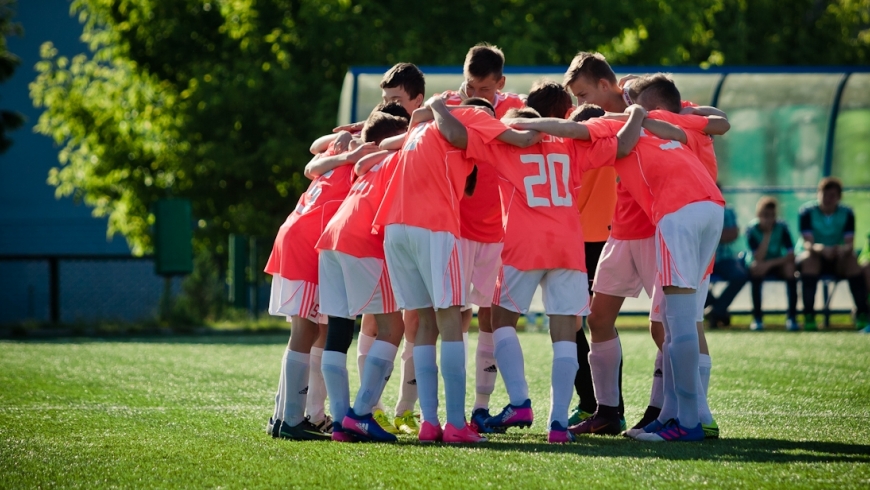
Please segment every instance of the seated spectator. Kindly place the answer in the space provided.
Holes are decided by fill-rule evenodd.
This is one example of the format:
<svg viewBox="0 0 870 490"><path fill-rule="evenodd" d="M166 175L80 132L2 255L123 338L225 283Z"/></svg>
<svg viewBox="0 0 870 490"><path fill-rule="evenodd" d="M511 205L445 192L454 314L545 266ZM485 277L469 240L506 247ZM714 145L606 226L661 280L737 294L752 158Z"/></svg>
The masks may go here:
<svg viewBox="0 0 870 490"><path fill-rule="evenodd" d="M814 302L819 276L824 275L831 275L838 279L847 279L856 306L855 325L860 330L866 329L868 322L868 308L867 287L853 247L855 228L855 219L851 208L841 205L842 185L840 179L828 177L821 180L818 187L818 200L804 205L800 210L799 223L802 241L801 251L798 258L803 290L804 317L804 330L816 330Z"/></svg>
<svg viewBox="0 0 870 490"><path fill-rule="evenodd" d="M762 197L758 202L756 208L756 218L749 225L746 231L746 236L750 251L746 258L749 269L752 291L753 313L753 322L750 328L757 331L763 330L763 318L761 293L763 281L767 279L780 279L786 281L788 302L786 328L789 332L799 330L796 320L797 286L795 275L795 264L794 247L791 235L785 222L777 218L777 200L772 197Z"/></svg>
<svg viewBox="0 0 870 490"><path fill-rule="evenodd" d="M727 309L748 280L748 275L743 261L736 256L733 250L733 245L740 235L740 230L737 224L736 215L732 207L726 206L724 213L724 223L719 245L716 251L713 273L721 279L729 283L720 296L715 299L708 290L707 300L709 325L714 328L720 323L730 324L730 319Z"/></svg>

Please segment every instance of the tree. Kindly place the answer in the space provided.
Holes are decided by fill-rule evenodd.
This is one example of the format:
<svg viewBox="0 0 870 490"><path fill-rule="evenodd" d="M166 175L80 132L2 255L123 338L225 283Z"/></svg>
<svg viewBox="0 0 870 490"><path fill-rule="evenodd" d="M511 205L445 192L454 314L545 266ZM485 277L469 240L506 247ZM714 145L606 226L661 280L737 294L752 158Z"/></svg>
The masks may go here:
<svg viewBox="0 0 870 490"><path fill-rule="evenodd" d="M16 68L20 63L20 59L7 50L6 37L12 35L21 35L23 31L20 24L12 22L15 0L0 0L0 83L8 79L13 75ZM24 122L24 117L17 112L0 109L0 154L4 153L12 145L12 141L5 134L20 127Z"/></svg>
<svg viewBox="0 0 870 490"><path fill-rule="evenodd" d="M469 47L484 40L504 47L510 65L566 65L578 50L600 50L615 64L666 64L776 63L777 56L790 63L867 63L867 0L814 0L746 2L742 0L591 0L587 1L479 0L462 1L280 0L74 0L71 11L84 21L83 39L89 44L91 56L61 57L51 44L44 46L37 79L30 87L35 105L45 108L36 129L61 144L60 164L48 177L60 196L72 195L93 206L95 215L108 215L110 231L124 234L136 254L150 251L151 202L167 195L190 198L199 221L195 244L220 253L229 233L271 237L308 183L302 174L309 142L332 127L343 77L350 65L388 65L404 60L423 65L459 65ZM768 33L781 25L784 33L778 37ZM795 55L782 54L788 45Z"/></svg>

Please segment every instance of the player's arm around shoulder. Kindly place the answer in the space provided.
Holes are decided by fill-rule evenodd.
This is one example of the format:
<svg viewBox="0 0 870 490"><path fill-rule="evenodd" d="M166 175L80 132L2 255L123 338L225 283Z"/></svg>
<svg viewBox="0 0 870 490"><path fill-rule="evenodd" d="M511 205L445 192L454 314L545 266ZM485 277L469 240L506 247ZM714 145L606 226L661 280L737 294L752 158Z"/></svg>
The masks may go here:
<svg viewBox="0 0 870 490"><path fill-rule="evenodd" d="M681 114L696 115L706 117L708 122L703 131L709 135L724 135L730 128L730 124L727 118L727 114L723 111L715 107L709 106L688 106L681 109Z"/></svg>
<svg viewBox="0 0 870 490"><path fill-rule="evenodd" d="M365 156L378 151L378 147L373 143L364 143L351 150L337 155L327 156L316 155L306 166L304 172L304 176L312 180L328 172L333 169L343 165L356 163Z"/></svg>
<svg viewBox="0 0 870 490"><path fill-rule="evenodd" d="M617 148L617 159L627 156L638 142L643 122L648 112L641 106L635 104L626 108L626 112L629 113L629 118L623 127L618 131L617 136L618 143Z"/></svg>
<svg viewBox="0 0 870 490"><path fill-rule="evenodd" d="M669 140L676 140L683 144L687 144L688 140L687 136L684 130L673 124L660 120L647 118L642 122L642 127L654 135L662 139Z"/></svg>
<svg viewBox="0 0 870 490"><path fill-rule="evenodd" d="M536 118L532 119L520 118L502 119L505 124L516 130L535 131L552 135L558 137L565 138L589 140L590 136L589 129L584 124L557 118Z"/></svg>
<svg viewBox="0 0 870 490"><path fill-rule="evenodd" d="M385 150L380 150L365 156L359 159L354 166L354 171L357 176L361 176L368 172L371 168L383 160L394 152Z"/></svg>
<svg viewBox="0 0 870 490"><path fill-rule="evenodd" d="M432 101L430 107L433 113L435 122L438 129L447 141L456 148L463 149L467 149L468 136L466 127L454 116L450 112L442 99L439 98Z"/></svg>

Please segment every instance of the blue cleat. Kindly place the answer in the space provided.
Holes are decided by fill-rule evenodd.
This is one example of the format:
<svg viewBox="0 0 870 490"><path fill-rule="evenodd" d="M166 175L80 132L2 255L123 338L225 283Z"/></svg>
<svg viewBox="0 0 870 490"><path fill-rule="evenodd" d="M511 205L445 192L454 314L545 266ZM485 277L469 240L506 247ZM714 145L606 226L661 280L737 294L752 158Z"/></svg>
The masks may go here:
<svg viewBox="0 0 870 490"><path fill-rule="evenodd" d="M470 424L473 429L480 434L497 433L504 433L506 429L502 427L494 428L486 426L486 420L492 417L488 409L484 408L478 408L472 412Z"/></svg>
<svg viewBox="0 0 870 490"><path fill-rule="evenodd" d="M509 404L497 415L486 419L485 426L494 430L501 428L517 427L526 428L530 427L533 422L533 413L530 399L526 399L521 405L513 405Z"/></svg>
<svg viewBox="0 0 870 490"><path fill-rule="evenodd" d="M672 419L667 423L657 432L639 434L634 438L639 441L652 442L692 442L703 441L705 437L705 433L701 422L692 428L687 428L680 425L678 419Z"/></svg>
<svg viewBox="0 0 870 490"><path fill-rule="evenodd" d="M356 415L352 408L348 410L347 414L342 421L341 425L345 432L349 432L359 440L366 442L396 442L398 437L386 431L380 426L371 413L366 415L360 416Z"/></svg>

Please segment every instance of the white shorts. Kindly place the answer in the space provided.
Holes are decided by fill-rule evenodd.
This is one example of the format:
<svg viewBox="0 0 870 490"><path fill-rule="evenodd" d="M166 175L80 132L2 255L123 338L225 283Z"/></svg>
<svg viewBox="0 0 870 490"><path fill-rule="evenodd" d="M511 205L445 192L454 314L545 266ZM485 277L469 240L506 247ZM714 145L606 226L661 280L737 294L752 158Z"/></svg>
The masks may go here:
<svg viewBox="0 0 870 490"><path fill-rule="evenodd" d="M641 290L645 290L648 296L652 296L656 277L656 259L655 236L634 240L622 240L609 237L602 250L592 288L594 292L620 297L638 297Z"/></svg>
<svg viewBox="0 0 870 490"><path fill-rule="evenodd" d="M494 292L493 303L508 310L524 314L528 312L537 286L541 284L543 295L543 301L546 314L553 315L587 316L589 312L588 278L587 273L575 270L563 269L545 269L522 271L507 265L502 265Z"/></svg>
<svg viewBox="0 0 870 490"><path fill-rule="evenodd" d="M325 315L352 319L361 314L384 314L398 311L385 262L377 258L359 258L338 251L324 250L319 253L319 266L318 273L321 283L320 291L321 313Z"/></svg>
<svg viewBox="0 0 870 490"><path fill-rule="evenodd" d="M390 224L385 227L385 255L390 278L398 306L403 309L417 309L431 307L438 309L465 305L465 284L462 268L462 257L459 241L452 233L440 231L433 231L423 228L400 224Z"/></svg>
<svg viewBox="0 0 870 490"><path fill-rule="evenodd" d="M501 254L505 243L483 243L460 237L460 245L462 253L463 269L466 287L466 304L463 310L471 308L472 304L487 308L491 306L496 282L501 264Z"/></svg>
<svg viewBox="0 0 870 490"><path fill-rule="evenodd" d="M298 316L316 323L326 323L326 316L320 313L319 288L317 284L300 280L288 280L277 274L273 274L269 307L269 314L277 316L286 316L289 322L291 316Z"/></svg>
<svg viewBox="0 0 870 490"><path fill-rule="evenodd" d="M652 302L649 317L650 321L661 322L663 317L662 312L662 299L664 294L660 283L657 278L651 297ZM697 290L696 297L697 303L696 322L704 322L704 313L706 297L710 282L710 276L706 275L701 284L701 287Z"/></svg>
<svg viewBox="0 0 870 490"><path fill-rule="evenodd" d="M720 239L723 225L724 208L710 201L692 203L664 216L657 225L656 234L656 261L658 274L662 285L700 290L701 284L706 274L707 268L714 254Z"/></svg>

